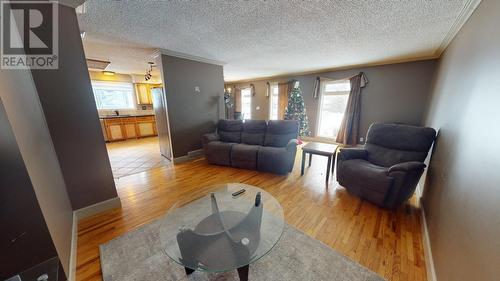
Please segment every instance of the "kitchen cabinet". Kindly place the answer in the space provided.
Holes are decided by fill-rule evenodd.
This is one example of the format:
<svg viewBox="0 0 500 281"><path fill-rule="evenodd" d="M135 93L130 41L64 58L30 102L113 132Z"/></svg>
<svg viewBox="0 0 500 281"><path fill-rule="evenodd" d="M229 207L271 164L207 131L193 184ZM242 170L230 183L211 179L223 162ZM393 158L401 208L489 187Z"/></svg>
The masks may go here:
<svg viewBox="0 0 500 281"><path fill-rule="evenodd" d="M121 140L125 138L124 135L122 126L119 124L108 125L108 136L109 140L113 141L116 140Z"/></svg>
<svg viewBox="0 0 500 281"><path fill-rule="evenodd" d="M113 141L125 139L125 134L123 129L122 122L119 118L114 118L112 119L106 119L105 118L104 123L106 127L107 138L109 141Z"/></svg>
<svg viewBox="0 0 500 281"><path fill-rule="evenodd" d="M104 128L105 136L105 141L116 141L120 140L137 138L157 135L155 117L153 116L144 116L130 117L117 117L103 118L101 124Z"/></svg>
<svg viewBox="0 0 500 281"><path fill-rule="evenodd" d="M121 118L122 123L123 125L123 129L127 138L136 138L138 135L137 128L137 124L135 116L130 118Z"/></svg>
<svg viewBox="0 0 500 281"><path fill-rule="evenodd" d="M100 119L100 123L103 135L104 140L106 141L110 140L108 138L108 135L106 131L106 125L104 124L104 120L102 119Z"/></svg>
<svg viewBox="0 0 500 281"><path fill-rule="evenodd" d="M138 128L139 136L143 137L144 136L149 136L156 135L156 127L155 120L153 116L149 116L145 117L137 117L137 124Z"/></svg>
<svg viewBox="0 0 500 281"><path fill-rule="evenodd" d="M148 105L152 104L152 99L150 85L148 84L140 83L136 83L135 85L136 91L137 103L141 105Z"/></svg>
<svg viewBox="0 0 500 281"><path fill-rule="evenodd" d="M137 128L136 124L123 124L125 132L127 138L133 138L137 137Z"/></svg>

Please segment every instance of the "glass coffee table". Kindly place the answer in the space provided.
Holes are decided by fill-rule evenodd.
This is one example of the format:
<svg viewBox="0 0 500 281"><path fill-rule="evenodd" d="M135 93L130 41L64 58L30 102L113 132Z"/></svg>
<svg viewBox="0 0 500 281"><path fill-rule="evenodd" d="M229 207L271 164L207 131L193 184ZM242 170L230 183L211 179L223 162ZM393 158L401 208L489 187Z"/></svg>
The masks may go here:
<svg viewBox="0 0 500 281"><path fill-rule="evenodd" d="M231 183L202 189L207 190L208 194L202 197L177 202L161 220L160 233L161 246L165 254L177 263L183 266L188 275L196 270L210 272L223 272L237 269L240 280L248 280L249 265L266 255L277 243L281 237L284 227L284 220L282 207L274 197L265 191L255 186L237 183ZM234 194L242 190L246 191L240 194Z"/></svg>

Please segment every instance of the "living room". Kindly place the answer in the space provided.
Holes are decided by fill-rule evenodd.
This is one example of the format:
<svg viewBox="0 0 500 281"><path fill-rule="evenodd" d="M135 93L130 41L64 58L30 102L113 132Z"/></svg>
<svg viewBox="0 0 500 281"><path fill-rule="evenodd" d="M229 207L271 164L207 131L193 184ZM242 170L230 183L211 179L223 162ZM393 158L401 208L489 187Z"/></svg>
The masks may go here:
<svg viewBox="0 0 500 281"><path fill-rule="evenodd" d="M0 280L463 280L497 280L499 259L498 170L500 154L495 151L498 87L493 81L500 74L498 25L500 2L493 0L375 2L371 1L262 2L110 1L49 1L38 4L2 2L2 11L10 11L11 20L2 20L2 30L10 30L2 50L0 124L2 133L1 224ZM92 84L105 71L129 74L128 83L142 83L152 66L163 91L158 95L165 106L163 125L154 124L168 133L158 136L158 148L166 140L172 163L115 178L99 117L114 114L115 107L103 112ZM29 40L19 33L21 9L35 11L54 24L57 35L35 29ZM24 59L47 56L29 44L34 36L56 53L57 65L13 65ZM88 59L108 60L111 64L95 73ZM137 70L126 69L127 58L140 60Z"/></svg>

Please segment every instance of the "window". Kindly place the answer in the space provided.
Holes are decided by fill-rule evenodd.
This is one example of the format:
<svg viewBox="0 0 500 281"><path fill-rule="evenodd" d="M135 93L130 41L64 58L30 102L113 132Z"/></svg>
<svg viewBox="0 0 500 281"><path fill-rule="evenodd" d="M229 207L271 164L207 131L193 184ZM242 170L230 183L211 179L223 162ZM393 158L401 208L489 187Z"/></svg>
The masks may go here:
<svg viewBox="0 0 500 281"><path fill-rule="evenodd" d="M317 134L319 137L332 138L336 138L340 127L347 104L350 91L350 80L341 80L339 81L328 81L322 83L322 92L320 100L320 110L319 110Z"/></svg>
<svg viewBox="0 0 500 281"><path fill-rule="evenodd" d="M241 106L242 115L243 119L251 119L251 92L250 88L246 88L241 90Z"/></svg>
<svg viewBox="0 0 500 281"><path fill-rule="evenodd" d="M134 92L133 87L131 83L115 82L96 81L92 81L92 86L96 103L98 109L135 109L134 98Z"/></svg>
<svg viewBox="0 0 500 281"><path fill-rule="evenodd" d="M279 93L278 84L271 84L270 87L270 102L269 119L272 120L277 120L279 119L278 114L278 105Z"/></svg>

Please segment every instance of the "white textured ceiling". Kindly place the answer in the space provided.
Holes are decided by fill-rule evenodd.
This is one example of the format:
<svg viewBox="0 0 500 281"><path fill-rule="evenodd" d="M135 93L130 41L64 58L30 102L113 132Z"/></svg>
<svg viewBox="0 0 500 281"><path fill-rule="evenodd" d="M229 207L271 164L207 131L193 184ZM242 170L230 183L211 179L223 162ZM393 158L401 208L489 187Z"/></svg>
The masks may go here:
<svg viewBox="0 0 500 281"><path fill-rule="evenodd" d="M87 32L84 41L87 58L109 58L115 71L120 72L120 67L131 73L143 73L148 52L161 48L194 56L226 62L224 69L226 81L230 81L348 66L432 57L439 53L440 48L454 30L466 6L470 4L471 0L381 0L367 1L363 0L297 1L209 1L99 0L86 0L86 13L79 16L80 28Z"/></svg>
<svg viewBox="0 0 500 281"><path fill-rule="evenodd" d="M88 40L84 39L83 42L86 58L93 59L103 60L111 62L106 69L107 70L127 74L140 74L144 75L149 68L148 61L155 61L150 57L154 49L128 44L119 44L106 42L99 40ZM154 68L152 74L155 75L159 75L157 68Z"/></svg>

